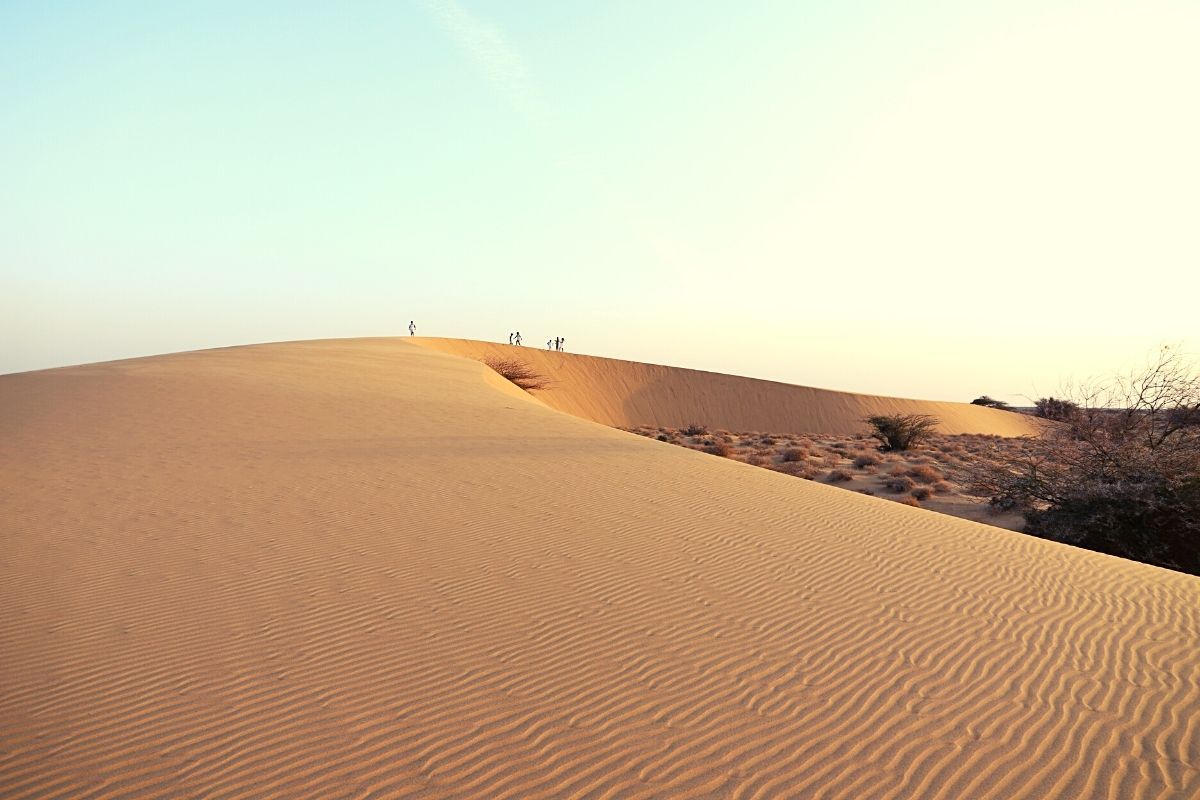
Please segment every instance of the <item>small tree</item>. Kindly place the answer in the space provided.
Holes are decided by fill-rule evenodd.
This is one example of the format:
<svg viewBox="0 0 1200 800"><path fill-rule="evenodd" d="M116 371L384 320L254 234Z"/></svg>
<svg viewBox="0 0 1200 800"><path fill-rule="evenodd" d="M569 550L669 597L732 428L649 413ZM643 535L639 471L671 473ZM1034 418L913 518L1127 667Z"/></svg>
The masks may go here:
<svg viewBox="0 0 1200 800"><path fill-rule="evenodd" d="M520 388L528 392L544 390L550 387L552 382L520 360L495 357L488 357L482 362L488 367Z"/></svg>
<svg viewBox="0 0 1200 800"><path fill-rule="evenodd" d="M873 428L871 436L881 442L880 449L884 451L901 451L906 450L928 439L939 423L938 419L930 415L922 414L910 414L906 415L877 415L868 417L864 420Z"/></svg>
<svg viewBox="0 0 1200 800"><path fill-rule="evenodd" d="M1059 408L1074 408L1059 425L1050 425L1018 455L975 468L969 477L972 489L998 507L1024 512L1027 533L1200 576L1200 424L1200 374L1177 353L1165 347L1143 370L1075 390L1075 400L1058 400Z"/></svg>
<svg viewBox="0 0 1200 800"><path fill-rule="evenodd" d="M1009 404L1003 401L994 399L986 395L983 395L971 401L971 404L994 408L1001 410L1009 410Z"/></svg>

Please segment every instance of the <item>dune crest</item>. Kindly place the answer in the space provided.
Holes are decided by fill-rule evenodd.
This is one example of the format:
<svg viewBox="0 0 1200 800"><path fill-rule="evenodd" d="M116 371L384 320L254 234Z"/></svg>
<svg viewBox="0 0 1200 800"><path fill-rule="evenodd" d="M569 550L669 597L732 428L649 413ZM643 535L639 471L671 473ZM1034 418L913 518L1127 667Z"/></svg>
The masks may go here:
<svg viewBox="0 0 1200 800"><path fill-rule="evenodd" d="M1200 580L788 477L625 433L547 409L472 362L398 339L263 344L0 377L0 797L764 798L1181 799L1200 795Z"/></svg>
<svg viewBox="0 0 1200 800"><path fill-rule="evenodd" d="M552 389L537 396L552 408L613 427L661 426L678 428L696 422L714 429L847 435L867 430L862 418L871 415L929 413L940 419L939 432L947 434L989 434L1009 437L1038 434L1039 423L1030 416L963 403L906 399L835 391L689 369L468 340L420 338L413 343L439 351L476 360L492 357L508 358L517 357L556 382Z"/></svg>

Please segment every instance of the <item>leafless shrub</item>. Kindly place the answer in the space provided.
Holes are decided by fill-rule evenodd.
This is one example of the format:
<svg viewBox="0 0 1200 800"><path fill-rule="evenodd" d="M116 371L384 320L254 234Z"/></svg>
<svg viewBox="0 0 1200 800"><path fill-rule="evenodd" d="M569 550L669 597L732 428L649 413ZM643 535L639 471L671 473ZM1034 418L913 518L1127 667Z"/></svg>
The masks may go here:
<svg viewBox="0 0 1200 800"><path fill-rule="evenodd" d="M699 436L706 435L708 431L707 427L693 422L683 429L683 434L689 436Z"/></svg>
<svg viewBox="0 0 1200 800"><path fill-rule="evenodd" d="M874 466L879 464L881 460L879 456L873 453L865 452L856 453L852 463L854 467L861 469L870 466Z"/></svg>
<svg viewBox="0 0 1200 800"><path fill-rule="evenodd" d="M1200 414L1200 372L1180 353L1166 347L1142 369L1068 391L1069 403L1075 407L1061 424L1047 426L1043 433L1009 455L998 451L994 462L975 465L968 474L969 491L988 498L995 508L1024 512L1028 533L1200 576L1200 427L1187 422Z"/></svg>
<svg viewBox="0 0 1200 800"><path fill-rule="evenodd" d="M801 462L808 458L809 454L807 450L798 448L788 448L782 452L782 461L786 463L797 462Z"/></svg>
<svg viewBox="0 0 1200 800"><path fill-rule="evenodd" d="M903 493L911 490L915 487L915 483L910 477L893 477L884 481L884 486L890 491L896 493Z"/></svg>
<svg viewBox="0 0 1200 800"><path fill-rule="evenodd" d="M929 487L925 486L920 486L915 488L910 492L911 496L919 501L923 501L929 498L933 494L933 490Z"/></svg>
<svg viewBox="0 0 1200 800"><path fill-rule="evenodd" d="M907 474L919 482L929 484L935 483L944 479L944 475L936 469L927 465L918 465L907 470Z"/></svg>
<svg viewBox="0 0 1200 800"><path fill-rule="evenodd" d="M550 380L520 360L512 358L492 357L484 358L483 363L497 373L525 391L530 392L544 390L550 388L552 384Z"/></svg>
<svg viewBox="0 0 1200 800"><path fill-rule="evenodd" d="M826 477L829 483L834 483L852 481L854 476L851 473L841 469L835 469L830 471Z"/></svg>

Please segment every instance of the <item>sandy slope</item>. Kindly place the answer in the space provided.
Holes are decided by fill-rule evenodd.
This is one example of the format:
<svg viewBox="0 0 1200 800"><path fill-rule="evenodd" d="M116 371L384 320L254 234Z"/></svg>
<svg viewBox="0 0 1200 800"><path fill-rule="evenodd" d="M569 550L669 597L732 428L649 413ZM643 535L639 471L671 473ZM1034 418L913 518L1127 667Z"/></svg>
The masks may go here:
<svg viewBox="0 0 1200 800"><path fill-rule="evenodd" d="M695 422L716 430L848 434L867 430L861 419L872 414L930 413L942 421L939 430L947 434L977 433L1016 436L1037 434L1037 422L1028 416L962 403L914 400L841 392L701 371L468 340L417 338L414 342L433 349L478 360L491 356L520 359L554 381L553 389L537 396L550 407L604 424L619 427L653 426L682 427Z"/></svg>
<svg viewBox="0 0 1200 800"><path fill-rule="evenodd" d="M395 339L253 346L0 377L0 603L0 797L35 797L1184 798L1200 794L1200 580L826 487L630 435L548 410L469 362Z"/></svg>

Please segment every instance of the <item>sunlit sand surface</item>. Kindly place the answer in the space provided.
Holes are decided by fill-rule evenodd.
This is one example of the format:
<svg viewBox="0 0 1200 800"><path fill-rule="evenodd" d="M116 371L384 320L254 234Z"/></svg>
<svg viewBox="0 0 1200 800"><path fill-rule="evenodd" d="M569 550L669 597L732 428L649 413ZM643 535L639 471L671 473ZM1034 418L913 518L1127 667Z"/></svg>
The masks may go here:
<svg viewBox="0 0 1200 800"><path fill-rule="evenodd" d="M801 430L830 430L871 410L929 408L955 433L984 424L1027 425L1018 415L850 395L824 400L784 385L722 398L740 379L552 353L560 388L534 400L468 357L490 345L374 339L251 346L0 376L0 601L0 797L823 798L1191 798L1200 795L1200 579L1080 550L705 455L596 424L705 424L737 430L774 430L810 406Z"/></svg>

